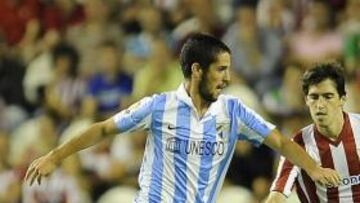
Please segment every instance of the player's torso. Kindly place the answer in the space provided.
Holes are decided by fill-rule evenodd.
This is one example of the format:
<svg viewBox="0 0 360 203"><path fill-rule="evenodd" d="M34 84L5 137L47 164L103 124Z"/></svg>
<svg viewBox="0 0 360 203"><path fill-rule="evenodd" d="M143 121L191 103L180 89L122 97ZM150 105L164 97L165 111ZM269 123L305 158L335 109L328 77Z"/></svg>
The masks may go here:
<svg viewBox="0 0 360 203"><path fill-rule="evenodd" d="M166 202L210 202L222 181L221 181L233 152L236 135L231 135L231 121L225 108L219 104L210 107L207 113L200 117L195 110L186 104L174 99L174 100L165 102L165 110L158 115L153 115L151 127L151 131L149 136L145 153L153 153L152 160L145 158L143 168L149 168L146 173L144 169L142 176L149 176L153 180L147 183L143 186L156 185L159 187L151 194L162 194L154 198ZM157 163L157 169L152 168L154 159ZM150 190L150 195L149 199L152 199Z"/></svg>
<svg viewBox="0 0 360 203"><path fill-rule="evenodd" d="M360 119L355 117L348 116L344 128L338 140L332 141L323 137L310 126L304 129L302 137L304 141L306 151L315 159L317 163L323 167L335 169L338 172L342 179L341 184L338 188L327 188L317 184L312 190L310 186L306 186L306 177L300 174L299 181L302 188L310 197L311 190L315 191L319 199L313 202L330 202L328 201L337 202L360 202L360 163L359 159L360 145Z"/></svg>

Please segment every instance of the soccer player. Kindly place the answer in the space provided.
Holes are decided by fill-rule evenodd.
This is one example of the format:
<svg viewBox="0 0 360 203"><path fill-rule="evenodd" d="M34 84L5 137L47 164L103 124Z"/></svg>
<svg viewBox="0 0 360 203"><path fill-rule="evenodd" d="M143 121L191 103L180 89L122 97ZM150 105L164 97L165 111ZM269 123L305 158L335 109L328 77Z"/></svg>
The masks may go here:
<svg viewBox="0 0 360 203"><path fill-rule="evenodd" d="M343 107L346 95L344 77L341 67L334 63L326 63L316 65L304 74L302 88L305 96L306 104L309 108L312 119L314 123L305 127L295 135L294 141L304 148L309 155L321 166L334 169L339 172L341 179L340 185L336 187L321 185L314 182L306 171L295 166L289 161L282 157L279 166L277 176L272 185L270 194L267 203L277 203L284 202L295 184L297 194L301 202L343 202L345 203L360 202L360 163L359 159L360 145L360 114L349 113L343 112Z"/></svg>
<svg viewBox="0 0 360 203"><path fill-rule="evenodd" d="M140 190L134 202L214 202L220 189L235 148L236 140L247 140L257 145L264 143L274 149L305 170L313 180L322 184L338 184L340 180L336 171L318 166L316 162L298 145L280 134L274 125L267 122L246 106L237 98L219 94L228 85L230 78L231 53L228 47L218 39L204 34L193 34L186 42L181 50L180 61L185 80L176 91L168 92L143 99L105 121L96 123L83 133L66 143L61 145L33 162L28 169L25 179L30 181L30 186L36 179L40 185L43 177L49 175L64 158L80 150L95 144L104 137L117 133L129 132L140 129L148 130L148 136L142 165L139 177Z"/></svg>

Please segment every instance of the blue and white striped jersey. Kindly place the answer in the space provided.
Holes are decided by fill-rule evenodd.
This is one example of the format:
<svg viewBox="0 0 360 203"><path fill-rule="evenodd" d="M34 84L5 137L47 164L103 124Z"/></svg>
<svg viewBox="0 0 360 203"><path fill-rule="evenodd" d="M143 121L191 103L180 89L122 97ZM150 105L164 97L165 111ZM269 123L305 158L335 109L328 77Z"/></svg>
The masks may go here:
<svg viewBox="0 0 360 203"><path fill-rule="evenodd" d="M191 99L186 92L183 83L178 90L144 98L127 109L115 115L113 119L121 132L127 132L139 129L148 129L148 136L142 165L139 177L140 190L134 202L146 202L157 203L162 202L171 203L194 202L198 203L215 202L218 193L221 188L225 175L234 152L236 140L247 140L254 144L259 145L275 126L267 122L246 106L237 98L229 96L220 95L217 101L211 104L207 112L203 117L199 118Z"/></svg>

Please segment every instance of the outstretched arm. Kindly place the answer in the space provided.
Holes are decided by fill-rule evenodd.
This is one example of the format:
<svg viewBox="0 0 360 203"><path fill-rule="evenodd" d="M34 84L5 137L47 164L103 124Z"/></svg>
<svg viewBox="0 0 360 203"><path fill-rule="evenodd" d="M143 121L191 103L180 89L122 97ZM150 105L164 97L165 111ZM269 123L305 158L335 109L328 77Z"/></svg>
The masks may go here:
<svg viewBox="0 0 360 203"><path fill-rule="evenodd" d="M278 130L273 130L270 135L265 138L264 143L273 149L276 150L287 159L294 164L304 169L314 182L317 182L323 185L338 186L340 182L340 178L337 172L331 169L325 168L320 167L298 144L292 141L284 136L282 136Z"/></svg>
<svg viewBox="0 0 360 203"><path fill-rule="evenodd" d="M95 123L86 130L84 132L59 146L45 155L33 161L28 169L26 173L25 180L28 181L30 180L30 185L32 185L35 180L40 184L43 176L47 176L52 173L60 162L67 157L72 154L96 144L104 138L110 135L115 134L118 130L112 118L105 121L96 123Z"/></svg>

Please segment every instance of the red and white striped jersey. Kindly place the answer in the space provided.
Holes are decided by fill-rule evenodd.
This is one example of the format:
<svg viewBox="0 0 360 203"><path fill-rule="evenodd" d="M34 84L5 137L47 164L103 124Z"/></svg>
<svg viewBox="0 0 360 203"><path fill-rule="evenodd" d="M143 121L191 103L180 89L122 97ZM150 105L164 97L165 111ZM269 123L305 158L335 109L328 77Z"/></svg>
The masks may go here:
<svg viewBox="0 0 360 203"><path fill-rule="evenodd" d="M309 155L318 163L323 167L335 169L340 174L342 181L339 187L326 188L312 181L305 171L295 166L283 157L281 159L276 177L271 187L271 191L277 191L283 193L286 197L290 194L294 184L296 187L296 191L301 202L313 203L317 202L346 203L360 203L360 163L359 159L360 147L360 114L344 113L344 125L340 135L336 141L332 141L320 133L316 128L314 124L308 126L304 128L294 137L294 141L304 148Z"/></svg>

